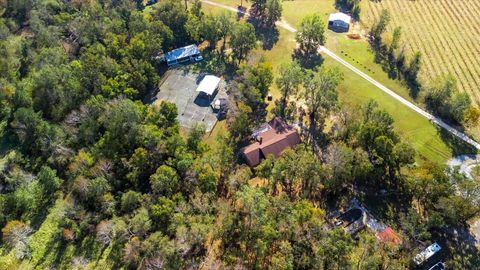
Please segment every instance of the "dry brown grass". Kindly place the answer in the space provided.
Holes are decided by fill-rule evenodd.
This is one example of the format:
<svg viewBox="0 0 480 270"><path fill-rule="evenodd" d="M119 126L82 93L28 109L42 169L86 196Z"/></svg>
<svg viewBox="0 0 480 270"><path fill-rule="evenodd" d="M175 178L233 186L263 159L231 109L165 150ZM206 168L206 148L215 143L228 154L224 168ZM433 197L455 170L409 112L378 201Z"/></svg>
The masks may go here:
<svg viewBox="0 0 480 270"><path fill-rule="evenodd" d="M362 22L369 27L376 20L383 9L388 9L392 16L390 30L397 26L401 26L407 52L421 51L423 58L423 64L420 74L421 81L425 83L431 82L436 77L449 73L455 76L458 80L459 89L468 93L476 105L480 107L480 0L466 0L462 1L454 0L423 0L419 1L399 0L386 0L379 2L365 0L362 7Z"/></svg>

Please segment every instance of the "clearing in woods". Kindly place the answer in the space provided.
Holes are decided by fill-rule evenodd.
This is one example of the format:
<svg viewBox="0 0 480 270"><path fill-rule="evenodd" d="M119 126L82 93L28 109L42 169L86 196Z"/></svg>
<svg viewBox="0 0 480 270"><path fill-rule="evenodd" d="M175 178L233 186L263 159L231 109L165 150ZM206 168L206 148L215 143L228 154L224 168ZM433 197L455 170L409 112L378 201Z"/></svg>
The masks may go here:
<svg viewBox="0 0 480 270"><path fill-rule="evenodd" d="M402 38L406 47L407 55L411 55L417 51L421 52L423 61L420 76L421 82L427 83L439 76L449 73L457 78L459 90L467 92L476 106L480 106L480 14L480 0L465 0L461 1L453 0L425 0L419 1L397 0L390 0L386 1L362 1L361 21L369 28L379 16L383 9L389 10L391 14L390 32L395 27L402 26Z"/></svg>

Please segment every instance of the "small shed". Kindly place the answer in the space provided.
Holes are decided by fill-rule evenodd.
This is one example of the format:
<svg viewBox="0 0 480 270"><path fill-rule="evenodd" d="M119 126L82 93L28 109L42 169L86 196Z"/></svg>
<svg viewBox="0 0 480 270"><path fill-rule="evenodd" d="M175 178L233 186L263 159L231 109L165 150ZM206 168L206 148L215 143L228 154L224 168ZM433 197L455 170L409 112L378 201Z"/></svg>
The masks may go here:
<svg viewBox="0 0 480 270"><path fill-rule="evenodd" d="M328 28L334 31L339 32L348 32L349 30L351 20L351 16L341 12L336 12L338 13L334 13L330 14L328 21Z"/></svg>
<svg viewBox="0 0 480 270"><path fill-rule="evenodd" d="M194 44L179 48L178 48L166 53L165 55L165 59L167 63L168 66L176 65L176 64L188 62L188 61L193 62L197 62L202 60L203 59L200 52L199 48L195 45Z"/></svg>
<svg viewBox="0 0 480 270"><path fill-rule="evenodd" d="M205 95L211 96L214 94L218 87L221 79L220 78L213 75L206 75L200 83L196 90L197 92L201 92L207 94Z"/></svg>
<svg viewBox="0 0 480 270"><path fill-rule="evenodd" d="M391 227L387 227L382 231L377 233L377 238L381 240L381 241L385 243L389 243L396 246L400 245L402 242L402 240L400 238Z"/></svg>

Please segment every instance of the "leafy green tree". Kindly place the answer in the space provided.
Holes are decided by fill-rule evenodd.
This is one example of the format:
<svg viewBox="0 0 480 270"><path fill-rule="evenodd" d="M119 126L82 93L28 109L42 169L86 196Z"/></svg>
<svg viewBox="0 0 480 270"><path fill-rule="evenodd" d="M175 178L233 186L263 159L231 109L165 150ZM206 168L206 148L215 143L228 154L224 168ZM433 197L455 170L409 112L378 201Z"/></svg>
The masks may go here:
<svg viewBox="0 0 480 270"><path fill-rule="evenodd" d="M426 211L434 210L439 198L447 196L453 192L450 180L444 173L444 167L433 163L427 162L412 171L407 183L411 193L418 202Z"/></svg>
<svg viewBox="0 0 480 270"><path fill-rule="evenodd" d="M41 187L42 193L42 199L44 202L51 203L55 197L52 195L57 192L60 187L62 183L62 181L57 175L56 171L47 166L43 166L40 171L37 175L37 178Z"/></svg>
<svg viewBox="0 0 480 270"><path fill-rule="evenodd" d="M267 16L267 23L271 25L272 25L281 18L282 14L282 4L281 0L267 0L266 4Z"/></svg>
<svg viewBox="0 0 480 270"><path fill-rule="evenodd" d="M287 64L282 64L279 69L279 77L275 80L277 87L281 90L282 96L280 106L281 106L280 113L280 117L285 117L285 113L287 106L287 102L290 97L297 94L300 86L303 81L303 77L304 75L302 70L300 66L295 62Z"/></svg>
<svg viewBox="0 0 480 270"><path fill-rule="evenodd" d="M13 121L11 122L11 126L24 152L31 155L47 157L51 155L55 150L55 149L61 142L63 135L59 128L50 124L41 117L39 113L35 113L31 108L19 108L14 114Z"/></svg>
<svg viewBox="0 0 480 270"><path fill-rule="evenodd" d="M294 259L292 253L292 249L291 244L287 241L283 241L279 244L278 251L272 256L270 264L269 269L293 270L294 268L293 261Z"/></svg>
<svg viewBox="0 0 480 270"><path fill-rule="evenodd" d="M264 108L262 107L265 97L267 96L269 89L273 81L273 75L272 68L270 64L263 61L259 63L252 66L242 65L238 71L239 77L236 85L242 94L244 98L246 103L257 113Z"/></svg>
<svg viewBox="0 0 480 270"><path fill-rule="evenodd" d="M387 9L383 9L385 10L382 10L378 21L373 25L370 31L371 35L375 38L375 42L380 42L381 38L381 36L385 31L391 19L391 15L389 11Z"/></svg>
<svg viewBox="0 0 480 270"><path fill-rule="evenodd" d="M319 46L324 44L326 39L324 34L325 28L324 24L319 14L313 14L306 17L302 19L299 30L296 35L296 40L300 45L300 50L309 55L316 54Z"/></svg>
<svg viewBox="0 0 480 270"><path fill-rule="evenodd" d="M131 213L139 207L141 203L142 196L140 193L130 190L121 195L121 210L125 213Z"/></svg>
<svg viewBox="0 0 480 270"><path fill-rule="evenodd" d="M147 209L143 208L141 208L137 210L133 216L129 221L129 226L133 234L139 237L144 237L150 230L152 226L152 223L148 214L148 213Z"/></svg>
<svg viewBox="0 0 480 270"><path fill-rule="evenodd" d="M201 37L208 31L203 28L208 27L210 31L212 28L207 19L203 20L197 16L191 13L189 13L184 27L186 31L191 39L197 42L201 42Z"/></svg>
<svg viewBox="0 0 480 270"><path fill-rule="evenodd" d="M437 81L430 87L426 89L424 100L428 108L440 116L459 123L463 123L466 111L471 107L471 101L468 95L464 93L460 93L457 88L457 84L456 79L450 75L445 77L437 79Z"/></svg>
<svg viewBox="0 0 480 270"><path fill-rule="evenodd" d="M170 167L165 165L161 165L154 174L150 176L150 184L153 191L156 194L169 196L174 194L178 190L179 186L179 181L178 176L175 170Z"/></svg>
<svg viewBox="0 0 480 270"><path fill-rule="evenodd" d="M220 39L222 39L223 40L221 50L222 55L226 46L227 39L230 34L232 30L232 24L233 26L232 18L230 12L224 11L220 13L216 19L217 23L217 28L219 32Z"/></svg>
<svg viewBox="0 0 480 270"><path fill-rule="evenodd" d="M48 119L52 119L58 121L83 99L80 89L80 85L69 66L64 65L57 67L46 65L42 67L42 69L34 74L33 79L32 91L33 105L34 109L38 111L42 111L44 116Z"/></svg>
<svg viewBox="0 0 480 270"><path fill-rule="evenodd" d="M141 247L142 252L145 256L144 266L148 269L172 269L178 267L178 263L179 259L176 254L174 244L170 241L168 237L163 235L159 232L155 232L150 235L146 240L142 242Z"/></svg>
<svg viewBox="0 0 480 270"><path fill-rule="evenodd" d="M241 22L242 23L236 23L233 27L231 32L230 41L230 46L233 52L233 57L239 63L243 60L245 60L251 50L253 50L256 46L256 41L255 30L253 26L249 23L245 23Z"/></svg>
<svg viewBox="0 0 480 270"><path fill-rule="evenodd" d="M332 109L336 108L338 101L338 93L336 88L343 79L343 76L339 70L322 67L317 73L310 72L304 79L304 91L303 96L305 99L309 117L310 125L310 131L315 134L318 126L321 132L323 129L325 119L331 111Z"/></svg>
<svg viewBox="0 0 480 270"><path fill-rule="evenodd" d="M166 26L170 28L173 33L175 33L175 44L181 44L186 41L188 36L185 28L188 18L188 14L186 9L182 5L180 1L172 0L164 1L157 4L154 9L153 16L157 19L164 23Z"/></svg>
<svg viewBox="0 0 480 270"><path fill-rule="evenodd" d="M197 124L191 130L187 139L187 146L190 151L192 151L197 154L201 153L205 151L207 146L203 143L202 142L203 137L205 134L205 128L202 124Z"/></svg>
<svg viewBox="0 0 480 270"><path fill-rule="evenodd" d="M136 103L128 99L119 99L108 103L104 112L100 117L99 120L103 125L105 129L105 132L99 145L105 154L108 156L114 155L114 153L124 155L136 149L139 127L144 117L144 106L138 102Z"/></svg>
<svg viewBox="0 0 480 270"><path fill-rule="evenodd" d="M308 198L314 198L319 197L323 189L322 179L324 176L324 170L318 160L312 152L306 150L296 151L290 149L285 151L280 158L275 162L271 171L271 182L270 184L273 195L278 193L278 187L280 186L283 192L284 192L292 199L299 197Z"/></svg>
<svg viewBox="0 0 480 270"><path fill-rule="evenodd" d="M424 219L413 209L409 209L406 213L400 213L399 223L402 229L407 235L410 238L415 241L424 241L430 238L431 234L430 234L428 226Z"/></svg>
<svg viewBox="0 0 480 270"><path fill-rule="evenodd" d="M229 128L230 134L233 140L237 141L241 141L246 139L251 133L251 129L253 128L253 124L249 116L252 112L252 109L247 105L241 102L238 106L238 110L235 115L233 119L229 124Z"/></svg>
<svg viewBox="0 0 480 270"><path fill-rule="evenodd" d="M322 246L320 248L317 252L317 256L322 257L323 265L323 269L344 269L349 267L348 256L353 247L353 242L352 237L348 235L340 228L336 228L327 232L326 236L323 240Z"/></svg>
<svg viewBox="0 0 480 270"><path fill-rule="evenodd" d="M222 24L226 22L219 21L223 18L222 17L212 16L207 16L203 19L201 27L201 35L209 42L209 46L212 48L216 48L217 43L221 39L223 34L222 31L226 31L227 30L221 28L226 26L222 25Z"/></svg>

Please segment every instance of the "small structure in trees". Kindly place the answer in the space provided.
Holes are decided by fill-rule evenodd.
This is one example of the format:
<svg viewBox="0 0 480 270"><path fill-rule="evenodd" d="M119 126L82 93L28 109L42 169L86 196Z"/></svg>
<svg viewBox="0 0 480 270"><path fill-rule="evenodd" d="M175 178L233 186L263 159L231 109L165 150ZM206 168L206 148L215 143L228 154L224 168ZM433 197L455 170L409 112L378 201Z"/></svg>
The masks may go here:
<svg viewBox="0 0 480 270"><path fill-rule="evenodd" d="M351 17L351 16L341 12L336 12L338 13L334 13L330 14L328 21L328 28L336 32L348 32L350 27Z"/></svg>
<svg viewBox="0 0 480 270"><path fill-rule="evenodd" d="M366 224L367 217L365 213L362 209L355 207L353 207L340 215L339 217L335 219L335 226L341 226L347 234L353 235L364 228Z"/></svg>
<svg viewBox="0 0 480 270"><path fill-rule="evenodd" d="M400 238L391 227L386 227L386 228L376 234L377 238L383 242L386 243L390 243L393 245L397 246L401 244L402 242L402 240Z"/></svg>
<svg viewBox="0 0 480 270"><path fill-rule="evenodd" d="M243 148L241 152L249 166L253 167L258 165L266 156L271 154L277 157L287 148L292 147L301 142L300 137L297 132L293 127L286 124L282 118L276 117L267 124L263 125L254 132L252 136L255 142Z"/></svg>
<svg viewBox="0 0 480 270"><path fill-rule="evenodd" d="M334 226L341 226L345 232L353 236L364 228L368 228L372 232L374 233L378 240L383 241L381 242L395 246L401 245L402 241L401 239L393 229L375 218L361 202L360 202L355 198L350 201L350 205L348 210L337 216L333 218L332 222Z"/></svg>

